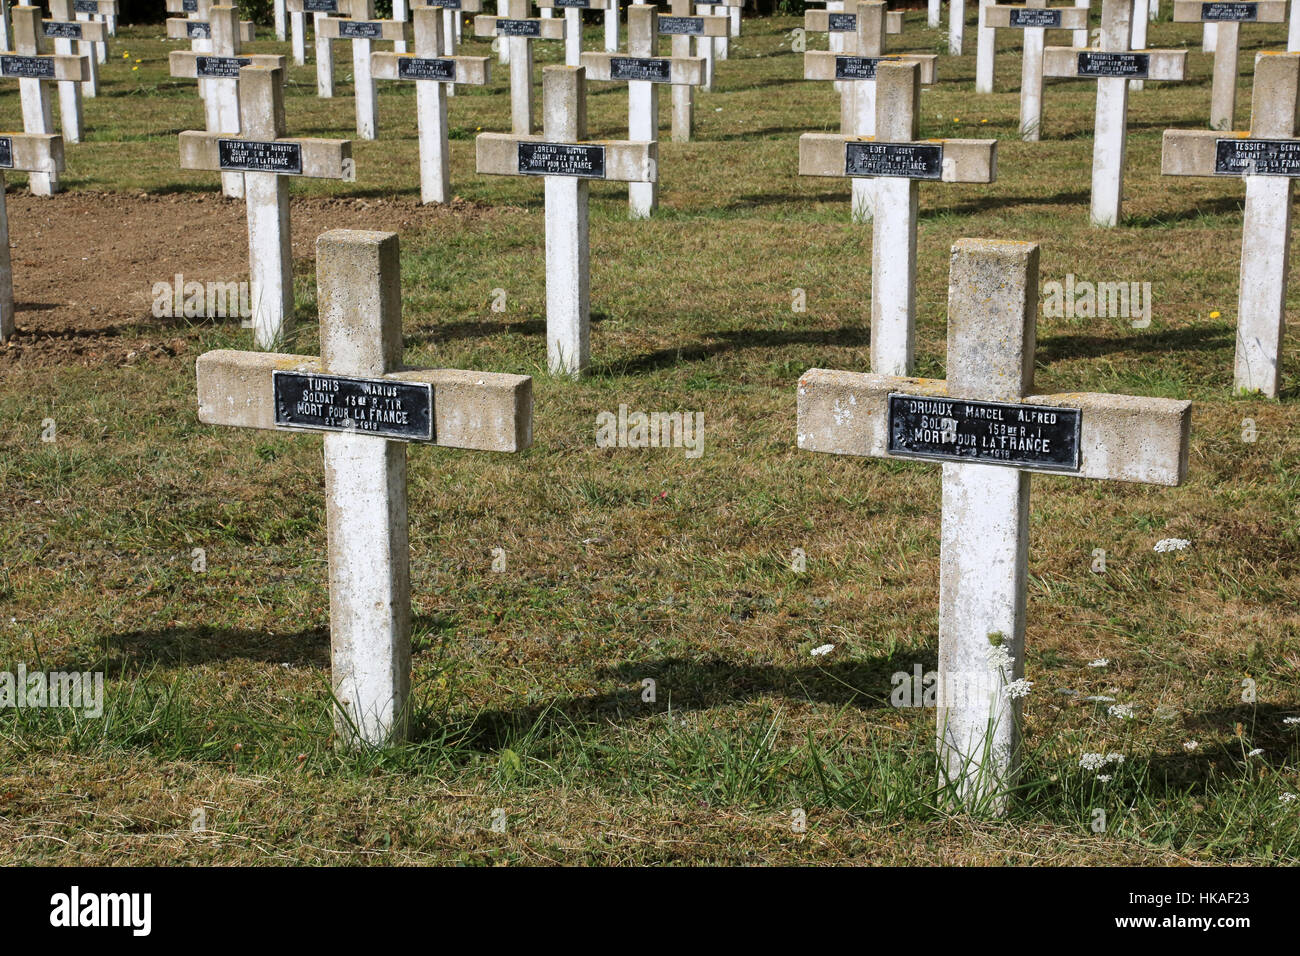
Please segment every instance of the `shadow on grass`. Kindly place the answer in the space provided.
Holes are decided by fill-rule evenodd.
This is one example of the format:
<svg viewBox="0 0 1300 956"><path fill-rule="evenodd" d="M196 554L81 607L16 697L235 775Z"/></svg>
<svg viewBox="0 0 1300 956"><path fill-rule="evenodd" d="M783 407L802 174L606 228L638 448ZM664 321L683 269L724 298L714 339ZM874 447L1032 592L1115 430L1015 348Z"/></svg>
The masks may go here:
<svg viewBox="0 0 1300 956"><path fill-rule="evenodd" d="M661 349L641 356L593 364L590 374L610 377L651 372L683 363L704 361L726 353L752 348L779 348L792 345L808 345L838 347L867 347L870 339L869 320L864 318L863 325L826 330L755 331L743 330L713 334L714 341L679 347Z"/></svg>
<svg viewBox="0 0 1300 956"><path fill-rule="evenodd" d="M161 667L194 666L223 661L244 660L318 668L328 668L330 639L327 628L315 628L283 633L196 625L171 627L106 635L101 639L98 657L82 653L79 659L51 663L51 669L70 671L103 671L108 679L137 678Z"/></svg>
<svg viewBox="0 0 1300 956"><path fill-rule="evenodd" d="M1234 345L1234 334L1232 330L1218 327L1201 327L1170 330L1156 333L1142 332L1128 336L1106 336L1086 334L1049 336L1040 339L1036 351L1038 364L1047 364L1066 359L1088 359L1123 353L1131 354L1166 353L1174 351L1207 351L1228 348Z"/></svg>
<svg viewBox="0 0 1300 956"><path fill-rule="evenodd" d="M476 319L457 322L433 323L423 323L412 333L406 335L404 344L408 347L427 346L466 339L479 338L508 332L528 336L544 336L546 331L546 321L544 316L534 316L526 319L512 321L503 317L498 319ZM593 311L590 315L590 324L597 325L608 319L608 313Z"/></svg>
<svg viewBox="0 0 1300 956"><path fill-rule="evenodd" d="M1124 227L1152 227L1168 225L1172 223L1194 221L1208 216L1240 214L1244 207L1244 196L1220 196L1177 211L1160 212L1142 216L1126 216L1123 223Z"/></svg>

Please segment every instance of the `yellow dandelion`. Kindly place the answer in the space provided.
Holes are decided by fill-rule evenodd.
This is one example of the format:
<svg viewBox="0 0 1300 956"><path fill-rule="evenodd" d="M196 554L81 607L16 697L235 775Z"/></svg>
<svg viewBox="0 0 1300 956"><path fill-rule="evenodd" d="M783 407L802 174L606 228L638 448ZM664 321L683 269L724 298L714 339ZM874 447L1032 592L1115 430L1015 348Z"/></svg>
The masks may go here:
<svg viewBox="0 0 1300 956"><path fill-rule="evenodd" d="M142 59L135 59L134 63L138 64L142 63Z"/></svg>
<svg viewBox="0 0 1300 956"><path fill-rule="evenodd" d="M123 53L122 56L123 59L129 59L130 57L129 51Z"/></svg>
<svg viewBox="0 0 1300 956"><path fill-rule="evenodd" d="M133 66L132 69L132 71L138 71L138 66Z"/></svg>
<svg viewBox="0 0 1300 956"><path fill-rule="evenodd" d="M957 117L953 117L953 121L954 123L958 123L959 122L959 118Z"/></svg>
<svg viewBox="0 0 1300 956"><path fill-rule="evenodd" d="M981 119L981 123L983 124L987 124L988 122L987 118L983 118L985 119Z"/></svg>
<svg viewBox="0 0 1300 956"><path fill-rule="evenodd" d="M1210 318L1215 319L1219 318L1221 314L1219 311L1215 310L1210 312L1209 315Z"/></svg>

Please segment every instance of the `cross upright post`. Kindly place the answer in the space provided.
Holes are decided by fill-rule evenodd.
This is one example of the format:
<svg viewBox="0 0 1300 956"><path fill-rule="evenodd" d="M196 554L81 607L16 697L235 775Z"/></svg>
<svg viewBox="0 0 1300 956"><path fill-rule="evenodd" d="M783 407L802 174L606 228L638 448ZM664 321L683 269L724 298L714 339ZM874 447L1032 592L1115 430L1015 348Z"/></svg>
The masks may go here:
<svg viewBox="0 0 1300 956"><path fill-rule="evenodd" d="M803 374L798 385L798 448L830 454L942 462L941 565L938 596L939 636L937 734L940 781L958 808L978 813L1003 811L1016 782L1021 743L1020 706L1023 693L1031 473L1036 471L1087 478L1171 486L1181 484L1187 471L1191 402L1098 393L1033 394L1038 296L1038 245L1028 243L964 238L953 245L949 284L946 380L814 369Z"/></svg>
<svg viewBox="0 0 1300 956"><path fill-rule="evenodd" d="M92 56L92 75L85 85L85 96L91 98L97 95L97 65L105 63L107 59L108 38L115 34L114 22L118 11L118 0L72 0L72 8L75 20L79 22L99 24L103 28L104 38L98 41L84 41L77 51L82 54Z"/></svg>
<svg viewBox="0 0 1300 956"><path fill-rule="evenodd" d="M482 11L482 0L414 0L414 7L427 6L441 11L443 22L442 31L443 55L452 57L457 54L461 38L461 21L460 17L462 13L478 13ZM452 97L456 94L456 83L445 83L445 96Z"/></svg>
<svg viewBox="0 0 1300 956"><path fill-rule="evenodd" d="M52 18L41 21L42 31L45 37L52 39L54 53L64 55L82 55L82 39L102 39L105 34L103 23L79 23L74 19L70 0L50 0ZM75 144L82 142L83 128L82 89L98 75L92 48L85 56L87 81L79 82L70 80L58 82L60 113L63 138L66 143Z"/></svg>
<svg viewBox="0 0 1300 956"><path fill-rule="evenodd" d="M179 134L180 164L183 169L237 171L244 173L250 253L250 281L255 345L261 349L277 349L285 343L292 326L293 308L291 229L287 176L355 180L350 140L287 138L283 97L283 69L251 65L240 68L238 89L240 108L238 134L188 131Z"/></svg>
<svg viewBox="0 0 1300 956"><path fill-rule="evenodd" d="M583 13L587 10L607 11L612 3L616 6L616 0L534 0L541 11L563 9L565 25L565 65L573 67L581 65L582 45Z"/></svg>
<svg viewBox="0 0 1300 956"><path fill-rule="evenodd" d="M382 40L405 44L410 35L410 26L408 22L374 19L374 0L345 0L350 18L324 17L317 22L318 34L329 40L345 40L351 42L352 49L357 139L376 140L379 120L375 81L371 68L371 41Z"/></svg>
<svg viewBox="0 0 1300 956"><path fill-rule="evenodd" d="M658 17L658 35L671 37L670 49L672 58L691 58L691 39L725 35L729 25L727 17L692 15L694 0L670 0L671 15ZM672 141L677 142L688 142L693 136L695 108L695 85L673 83L672 88ZM707 89L711 73L710 56L704 56L702 88Z"/></svg>
<svg viewBox="0 0 1300 956"><path fill-rule="evenodd" d="M1024 141L1039 141L1042 118L1043 55L1046 29L1087 29L1087 9L1078 7L1047 7L1047 0L1027 0L1026 5L991 5L986 12L986 21L991 29L1011 29L1023 31L1023 49L1020 108L1020 132Z"/></svg>
<svg viewBox="0 0 1300 956"><path fill-rule="evenodd" d="M1174 22L1202 22L1216 24L1210 116L1210 128L1216 130L1230 130L1234 128L1238 72L1239 33L1242 24L1259 23L1281 23L1287 19L1287 0L1180 0L1175 0L1173 14Z"/></svg>
<svg viewBox="0 0 1300 956"><path fill-rule="evenodd" d="M421 198L422 203L446 203L451 199L446 90L454 82L481 86L489 81L490 73L488 57L447 56L449 43L442 11L434 7L416 7L413 11L415 55L381 52L372 53L373 73L378 80L416 80L417 124L419 141Z"/></svg>
<svg viewBox="0 0 1300 956"><path fill-rule="evenodd" d="M50 173L56 174L63 169L64 157L61 137L55 134L2 133L0 137L0 346L8 341L15 332L15 308L11 257L3 171L8 170Z"/></svg>
<svg viewBox="0 0 1300 956"><path fill-rule="evenodd" d="M1102 22L1099 49L1080 50L1064 47L1047 47L1044 52L1044 75L1054 77L1093 78L1097 86L1090 217L1093 225L1113 228L1120 222L1127 135L1128 80L1136 78L1160 80L1181 80L1185 77L1186 50L1130 50L1132 0L1102 0Z"/></svg>
<svg viewBox="0 0 1300 956"><path fill-rule="evenodd" d="M1241 178L1245 184L1234 379L1235 392L1277 398L1281 384L1281 362L1290 249L1292 182L1300 173L1300 139L1297 135L1297 115L1300 110L1300 54L1261 53L1256 56L1250 131L1242 133L1199 130L1165 130L1162 146L1162 171L1163 175Z"/></svg>
<svg viewBox="0 0 1300 956"><path fill-rule="evenodd" d="M875 66L876 117L874 138L805 132L799 139L799 171L801 175L875 179L875 211L872 228L872 290L870 349L872 371L882 374L911 375L914 363L915 288L919 181L990 183L996 179L996 140L920 139L918 117L921 63L881 60Z"/></svg>
<svg viewBox="0 0 1300 956"><path fill-rule="evenodd" d="M547 322L547 365L552 374L579 377L589 363L589 180L596 179L625 182L652 181L656 178L656 142L611 141L587 142L585 69L557 66L543 69L543 136L491 133L481 133L476 139L476 163L479 174L543 176L545 195L545 242Z"/></svg>
<svg viewBox="0 0 1300 956"><path fill-rule="evenodd" d="M407 367L403 364L399 243L395 233L334 230L317 239L317 295L321 356L217 350L201 354L196 365L199 422L212 425L323 433L332 675L337 738L347 748L376 747L403 741L408 731L411 637L406 450L408 442L512 453L532 444L532 383L530 377L486 372Z"/></svg>
<svg viewBox="0 0 1300 956"><path fill-rule="evenodd" d="M565 38L567 24L561 20L529 17L529 0L498 0L497 8L499 12L504 8L508 16L479 15L474 18L475 35L481 37L495 37L506 54L500 61L510 67L511 110L512 132L518 135L528 135L535 131L535 109L533 91L533 58L532 43L537 40L561 40Z"/></svg>
<svg viewBox="0 0 1300 956"><path fill-rule="evenodd" d="M305 59L305 17L309 12L312 16L312 24L317 80L317 96L321 98L332 98L334 93L333 44L331 38L322 33L321 21L328 17L340 15L346 8L347 0L286 0L288 10L295 23L303 22L303 30L295 30L294 63L302 64Z"/></svg>

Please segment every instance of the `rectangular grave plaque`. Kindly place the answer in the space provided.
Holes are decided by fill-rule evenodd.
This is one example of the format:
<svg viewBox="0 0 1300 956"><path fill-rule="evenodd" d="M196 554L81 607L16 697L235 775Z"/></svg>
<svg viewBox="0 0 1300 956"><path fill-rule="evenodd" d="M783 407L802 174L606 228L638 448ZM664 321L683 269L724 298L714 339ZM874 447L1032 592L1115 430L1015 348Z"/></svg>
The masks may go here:
<svg viewBox="0 0 1300 956"><path fill-rule="evenodd" d="M449 9L456 9L458 10L462 8L462 0L425 0L425 6Z"/></svg>
<svg viewBox="0 0 1300 956"><path fill-rule="evenodd" d="M1149 75L1150 55L1141 53L1118 53L1089 51L1079 53L1077 60L1077 76L1104 77L1145 78Z"/></svg>
<svg viewBox="0 0 1300 956"><path fill-rule="evenodd" d="M553 175L597 179L603 179L606 173L605 162L605 150L604 146L532 142L519 142L518 146L517 165L518 173L526 175Z"/></svg>
<svg viewBox="0 0 1300 956"><path fill-rule="evenodd" d="M846 175L852 177L868 177L877 176L933 180L940 180L942 176L942 144L885 143L873 142L847 142L846 147Z"/></svg>
<svg viewBox="0 0 1300 956"><path fill-rule="evenodd" d="M53 57L43 56L9 55L0 55L0 76L28 78L52 78L56 74Z"/></svg>
<svg viewBox="0 0 1300 956"><path fill-rule="evenodd" d="M1253 22L1257 21L1258 12L1256 4L1252 2L1204 2L1201 6L1201 20L1207 22Z"/></svg>
<svg viewBox="0 0 1300 956"><path fill-rule="evenodd" d="M662 58L612 57L610 61L610 74L612 80L636 80L663 83L671 82L671 60Z"/></svg>
<svg viewBox="0 0 1300 956"><path fill-rule="evenodd" d="M0 168L9 169L13 169L12 138L5 136L0 138Z"/></svg>
<svg viewBox="0 0 1300 956"><path fill-rule="evenodd" d="M434 400L432 384L381 379L356 378L275 370L273 374L273 393L275 408L275 424L279 428L362 433L402 441L434 442Z"/></svg>
<svg viewBox="0 0 1300 956"><path fill-rule="evenodd" d="M182 0L182 12L189 13L194 13L198 12L198 0Z"/></svg>
<svg viewBox="0 0 1300 956"><path fill-rule="evenodd" d="M658 20L658 34L663 35L704 35L704 22L703 17L662 16Z"/></svg>
<svg viewBox="0 0 1300 956"><path fill-rule="evenodd" d="M1215 164L1215 174L1232 176L1253 175L1288 177L1300 177L1300 140L1234 139L1216 139Z"/></svg>
<svg viewBox="0 0 1300 956"><path fill-rule="evenodd" d="M533 19L510 19L498 18L495 23L497 35L511 37L524 37L541 38L541 21Z"/></svg>
<svg viewBox="0 0 1300 956"><path fill-rule="evenodd" d="M1009 10L1009 26L1015 28L1060 28L1062 20L1062 12L1058 9L1023 7L1014 7Z"/></svg>
<svg viewBox="0 0 1300 956"><path fill-rule="evenodd" d="M591 4L591 0L553 0L553 3L556 8L574 8L585 9L589 8Z"/></svg>
<svg viewBox="0 0 1300 956"><path fill-rule="evenodd" d="M1081 409L893 394L889 396L889 454L900 457L999 464L1037 471L1077 473L1080 468Z"/></svg>
<svg viewBox="0 0 1300 956"><path fill-rule="evenodd" d="M874 80L876 76L877 63L882 60L895 60L899 58L890 56L878 57L837 56L835 63L835 80Z"/></svg>
<svg viewBox="0 0 1300 956"><path fill-rule="evenodd" d="M98 14L99 10L97 0L74 0L73 9L73 13L90 14Z"/></svg>
<svg viewBox="0 0 1300 956"><path fill-rule="evenodd" d="M828 32L856 32L857 28L857 14L837 13L833 12L828 14Z"/></svg>
<svg viewBox="0 0 1300 956"><path fill-rule="evenodd" d="M203 21L186 21L186 27L187 37L191 39L211 39L211 34L210 23Z"/></svg>
<svg viewBox="0 0 1300 956"><path fill-rule="evenodd" d="M319 13L326 13L335 14L339 12L338 0L304 0L304 12Z"/></svg>
<svg viewBox="0 0 1300 956"><path fill-rule="evenodd" d="M455 61L448 59L434 59L402 56L398 58L398 79L417 80L455 81Z"/></svg>
<svg viewBox="0 0 1300 956"><path fill-rule="evenodd" d="M339 34L341 39L382 39L383 31L383 23L376 21L339 20Z"/></svg>
<svg viewBox="0 0 1300 956"><path fill-rule="evenodd" d="M223 139L218 139L219 169L226 170L296 174L302 174L301 145L297 143Z"/></svg>
<svg viewBox="0 0 1300 956"><path fill-rule="evenodd" d="M238 78L240 67L251 64L251 59L239 57L199 56L195 58L196 64L196 73L197 77L218 78Z"/></svg>
<svg viewBox="0 0 1300 956"><path fill-rule="evenodd" d="M43 24L45 36L52 38L81 39L83 34L82 24L74 22L48 21Z"/></svg>

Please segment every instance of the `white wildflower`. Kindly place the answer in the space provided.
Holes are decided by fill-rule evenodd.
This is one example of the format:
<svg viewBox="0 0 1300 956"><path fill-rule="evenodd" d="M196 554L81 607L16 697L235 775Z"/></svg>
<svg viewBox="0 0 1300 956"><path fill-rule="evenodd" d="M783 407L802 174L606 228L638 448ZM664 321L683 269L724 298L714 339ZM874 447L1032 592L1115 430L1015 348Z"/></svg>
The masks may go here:
<svg viewBox="0 0 1300 956"><path fill-rule="evenodd" d="M1097 770L1104 766L1106 762L1104 754L1098 753L1085 753L1080 757L1079 764L1081 768L1089 770Z"/></svg>
<svg viewBox="0 0 1300 956"><path fill-rule="evenodd" d="M1006 685L1003 692L1006 697L1011 700L1024 697L1029 694L1034 682L1022 678L1011 682Z"/></svg>
<svg viewBox="0 0 1300 956"><path fill-rule="evenodd" d="M810 655L814 657L825 656L835 649L835 644L825 644L814 648L810 651Z"/></svg>
<svg viewBox="0 0 1300 956"><path fill-rule="evenodd" d="M1096 778L1099 782L1104 783L1108 783L1113 779L1112 775L1108 774L1099 774Z"/></svg>
<svg viewBox="0 0 1300 956"><path fill-rule="evenodd" d="M1001 644L988 646L986 654L986 659L989 666L995 668L1009 668L1014 662L1014 657L1010 655L1006 646Z"/></svg>
<svg viewBox="0 0 1300 956"><path fill-rule="evenodd" d="M1155 553L1164 553L1183 550L1190 546L1190 541L1186 539L1174 538L1168 538L1158 541L1154 547Z"/></svg>
<svg viewBox="0 0 1300 956"><path fill-rule="evenodd" d="M1183 743L1183 747L1186 751L1191 752L1198 750L1200 746L1199 742L1192 740Z"/></svg>
<svg viewBox="0 0 1300 956"><path fill-rule="evenodd" d="M1128 705L1118 704L1108 707L1108 714L1113 717L1120 719L1129 720L1134 718L1134 712L1132 707Z"/></svg>
<svg viewBox="0 0 1300 956"><path fill-rule="evenodd" d="M1293 716L1284 718L1282 722L1285 725L1300 725L1300 717Z"/></svg>
<svg viewBox="0 0 1300 956"><path fill-rule="evenodd" d="M1089 668L1103 668L1108 666L1110 662L1108 658L1100 658L1090 661L1087 665Z"/></svg>
<svg viewBox="0 0 1300 956"><path fill-rule="evenodd" d="M1261 748L1256 748L1247 753L1247 757L1252 758L1260 755L1264 753L1264 750Z"/></svg>
<svg viewBox="0 0 1300 956"><path fill-rule="evenodd" d="M1297 794L1290 792L1283 792L1279 798L1282 803L1290 803L1296 801L1298 798Z"/></svg>

